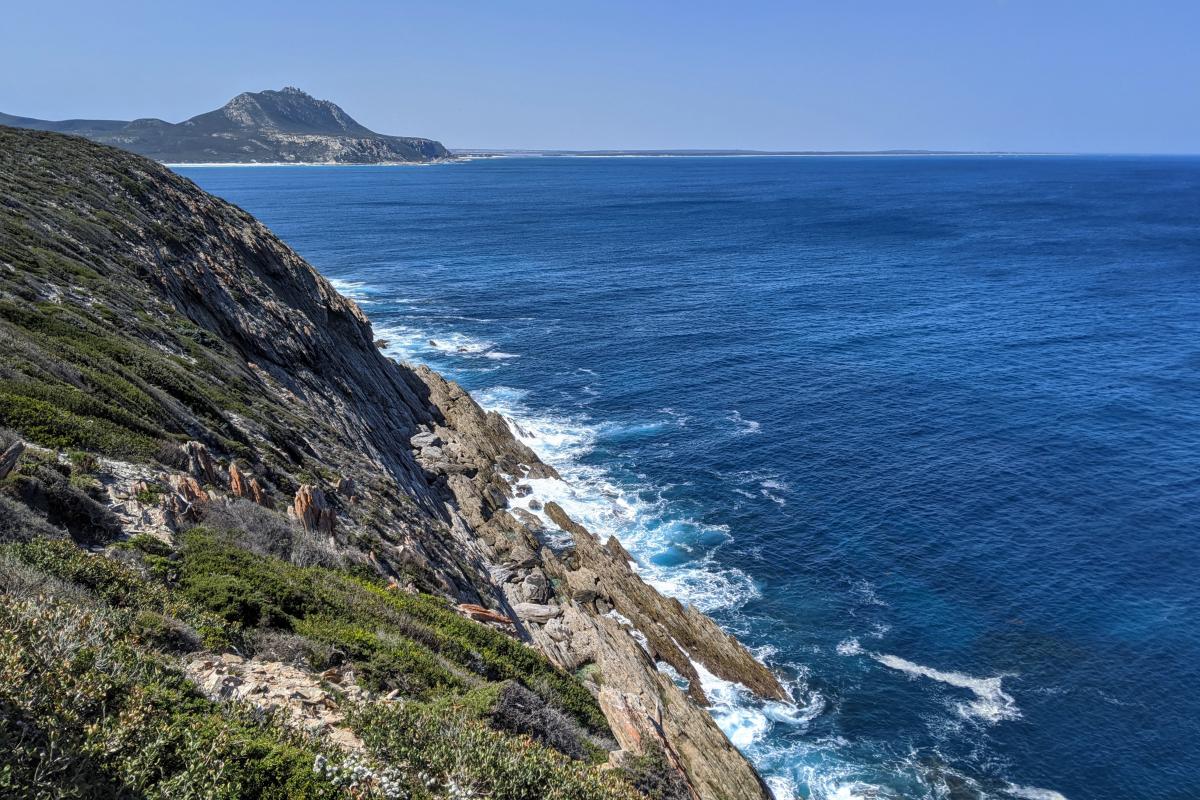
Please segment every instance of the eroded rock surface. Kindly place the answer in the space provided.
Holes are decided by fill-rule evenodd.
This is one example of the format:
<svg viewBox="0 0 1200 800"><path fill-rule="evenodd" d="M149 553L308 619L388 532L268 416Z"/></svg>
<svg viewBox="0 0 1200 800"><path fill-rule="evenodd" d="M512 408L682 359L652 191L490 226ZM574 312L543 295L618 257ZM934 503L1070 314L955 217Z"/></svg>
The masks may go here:
<svg viewBox="0 0 1200 800"><path fill-rule="evenodd" d="M185 672L211 700L241 700L267 712L283 712L295 726L310 733L324 736L346 750L357 751L363 749L363 742L344 722L343 705L364 700L367 696L349 676L336 670L329 670L318 675L282 663L243 658L234 654L209 654L192 657L185 665Z"/></svg>

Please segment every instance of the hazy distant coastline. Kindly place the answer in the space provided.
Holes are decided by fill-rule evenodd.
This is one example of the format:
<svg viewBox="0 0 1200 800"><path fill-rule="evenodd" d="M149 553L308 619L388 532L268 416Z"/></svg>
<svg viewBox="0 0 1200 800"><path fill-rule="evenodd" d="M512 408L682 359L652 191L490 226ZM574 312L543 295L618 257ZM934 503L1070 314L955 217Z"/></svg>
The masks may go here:
<svg viewBox="0 0 1200 800"><path fill-rule="evenodd" d="M865 151L845 150L780 150L719 149L595 150L508 149L469 148L450 148L450 152L457 158L565 157L768 157L791 156L990 156L1071 155L1066 153L1006 151L969 151L900 149Z"/></svg>

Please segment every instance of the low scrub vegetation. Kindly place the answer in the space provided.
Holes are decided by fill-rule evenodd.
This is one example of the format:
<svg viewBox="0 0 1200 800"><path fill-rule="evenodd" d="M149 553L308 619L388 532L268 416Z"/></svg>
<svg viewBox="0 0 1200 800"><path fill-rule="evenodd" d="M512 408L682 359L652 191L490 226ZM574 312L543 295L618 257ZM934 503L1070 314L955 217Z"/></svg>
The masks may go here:
<svg viewBox="0 0 1200 800"><path fill-rule="evenodd" d="M18 559L29 555L42 562L59 554L74 562L64 549L75 547L66 542L57 547L4 554L0 569L4 581L0 601L0 753L0 796L16 798L234 798L330 798L350 795L314 773L312 764L327 748L273 720L240 707L215 705L200 695L171 660L146 644L143 616L156 613L109 606L85 586L60 579ZM132 579L104 566L94 571L72 562L59 571L91 580L108 595L127 601L139 593L127 584ZM100 565L105 558L82 556ZM174 617L175 624L185 629L188 624Z"/></svg>
<svg viewBox="0 0 1200 800"><path fill-rule="evenodd" d="M634 800L641 795L617 775L599 770L540 746L528 738L514 738L497 731L462 711L416 703L403 705L375 704L358 710L351 720L372 754L385 762L419 764L424 773L442 776L450 797L519 798L533 800Z"/></svg>
<svg viewBox="0 0 1200 800"><path fill-rule="evenodd" d="M109 548L109 556L89 553L68 540L39 538L0 546L0 746L7 755L0 767L0 797L291 798L455 798L619 800L641 796L622 773L598 770L607 730L595 702L582 686L509 637L459 617L439 598L396 594L364 577L324 567L301 567L237 547L228 535L201 526L187 533L178 549L145 535ZM398 689L404 703L375 701L354 709L351 718L368 750L351 757L245 705L209 702L179 671L180 656L201 649L286 657L314 671L336 663L352 665L360 681L380 691Z"/></svg>
<svg viewBox="0 0 1200 800"><path fill-rule="evenodd" d="M381 689L398 689L418 697L465 687L474 681L517 681L549 704L567 714L593 733L607 733L607 724L594 698L581 683L554 667L534 651L506 635L458 616L441 598L390 591L380 583L342 571L319 567L300 567L277 558L260 556L236 545L230 535L201 526L185 533L181 550L179 590L185 596L227 620L248 628L265 628L293 632L326 645L358 665L369 685Z"/></svg>

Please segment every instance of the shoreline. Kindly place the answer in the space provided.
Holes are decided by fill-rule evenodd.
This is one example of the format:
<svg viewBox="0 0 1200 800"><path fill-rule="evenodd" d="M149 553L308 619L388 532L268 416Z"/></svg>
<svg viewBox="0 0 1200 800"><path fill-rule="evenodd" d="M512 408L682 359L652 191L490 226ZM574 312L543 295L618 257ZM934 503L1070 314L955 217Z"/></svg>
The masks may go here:
<svg viewBox="0 0 1200 800"><path fill-rule="evenodd" d="M170 169L183 168L240 167L249 167L253 168L262 167L423 167L457 163L465 159L452 158L421 162L372 162L356 163L334 162L167 162L163 161L157 162Z"/></svg>
<svg viewBox="0 0 1200 800"><path fill-rule="evenodd" d="M334 162L158 162L169 169L216 168L315 167L361 168L366 167L430 167L479 161L535 159L558 160L685 159L830 158L1024 158L1087 157L1089 154L1073 153L939 152L915 153L841 152L787 153L603 153L541 152L485 153L465 151L455 157L425 162L370 162L356 163ZM1090 154L1094 157L1121 157L1121 154Z"/></svg>

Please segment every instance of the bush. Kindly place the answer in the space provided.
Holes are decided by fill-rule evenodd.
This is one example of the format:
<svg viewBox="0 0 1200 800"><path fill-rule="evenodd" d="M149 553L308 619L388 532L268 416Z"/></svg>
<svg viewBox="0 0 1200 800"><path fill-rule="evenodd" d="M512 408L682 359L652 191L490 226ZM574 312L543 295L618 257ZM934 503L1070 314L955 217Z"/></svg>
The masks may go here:
<svg viewBox="0 0 1200 800"><path fill-rule="evenodd" d="M628 758L621 767L621 771L627 781L643 795L652 800L691 800L692 795L686 782L682 775L668 764L664 753L660 749L645 754Z"/></svg>
<svg viewBox="0 0 1200 800"><path fill-rule="evenodd" d="M227 620L247 627L264 626L291 630L293 620L304 617L314 604L305 584L308 577L277 560L262 557L233 545L226 536L220 539L204 528L195 528L184 534L179 586L185 596Z"/></svg>
<svg viewBox="0 0 1200 800"><path fill-rule="evenodd" d="M261 557L237 546L231 537L199 526L185 533L179 587L190 600L228 619L250 627L263 626L293 631L341 649L362 665L375 659L368 669L381 686L386 684L381 678L389 658L379 654L390 645L381 641L380 631L401 650L395 658L406 659L414 652L408 643L488 680L515 680L582 723L589 731L608 735L608 723L591 693L573 677L559 670L537 652L506 635L457 615L442 599L394 592L345 572L317 567L301 568L278 559ZM415 674L430 681L425 688L434 689L448 685L445 670L420 669Z"/></svg>
<svg viewBox="0 0 1200 800"><path fill-rule="evenodd" d="M444 704L372 704L355 710L349 719L371 753L385 762L418 764L438 790L454 796L480 796L500 800L637 800L641 796L615 774L575 761L526 737L514 737L497 731L459 711L447 709Z"/></svg>
<svg viewBox="0 0 1200 800"><path fill-rule="evenodd" d="M290 632L268 629L256 629L251 633L248 643L250 651L255 657L265 661L277 661L302 669L313 671L319 671L342 664L346 656L327 643L319 642Z"/></svg>
<svg viewBox="0 0 1200 800"><path fill-rule="evenodd" d="M0 392L0 423L17 429L34 442L46 447L58 449L74 448L97 451L119 457L147 458L157 445L153 439L121 427L105 420L80 416L44 401L8 392Z"/></svg>
<svg viewBox="0 0 1200 800"><path fill-rule="evenodd" d="M162 441L156 445L151 457L160 464L179 471L187 470L188 462L186 454L177 442L169 441Z"/></svg>
<svg viewBox="0 0 1200 800"><path fill-rule="evenodd" d="M10 498L0 489L0 544L29 541L35 538L55 538L64 536L65 532L49 524L44 517L34 512L24 503Z"/></svg>
<svg viewBox="0 0 1200 800"><path fill-rule="evenodd" d="M494 728L516 734L525 735L574 759L581 760L590 758L596 748L592 746L586 735L572 719L554 707L548 705L537 695L514 681L507 681L501 684L476 691L483 693L486 703L483 715Z"/></svg>
<svg viewBox="0 0 1200 800"><path fill-rule="evenodd" d="M63 472L71 469L62 465L30 461L21 465L20 474L10 478L11 492L31 511L40 513L51 527L64 529L80 542L101 543L115 539L122 532L119 521L106 506L100 504L83 489L75 486Z"/></svg>
<svg viewBox="0 0 1200 800"><path fill-rule="evenodd" d="M26 797L132 797L184 799L221 797L260 798L335 798L349 795L314 772L312 766L322 749L271 719L258 719L243 710L219 708L199 695L174 666L139 649L128 639L123 615L44 598L36 602L0 595L0 743L5 746L5 766L0 769L0 791Z"/></svg>
<svg viewBox="0 0 1200 800"><path fill-rule="evenodd" d="M210 649L223 649L242 642L239 626L229 624L185 599L173 596L165 587L145 580L130 568L112 559L90 555L68 541L38 539L5 547L6 556L35 568L44 574L73 585L94 595L102 602L115 608L136 611L150 611L178 619L199 635L203 644Z"/></svg>
<svg viewBox="0 0 1200 800"><path fill-rule="evenodd" d="M305 530L282 513L268 509L244 498L230 498L225 501L206 504L201 508L198 522L207 528L222 531L240 547L261 556L287 560L298 566L322 566L334 568L343 565L344 561L322 534Z"/></svg>
<svg viewBox="0 0 1200 800"><path fill-rule="evenodd" d="M476 671L490 680L515 680L538 694L543 699L579 720L590 731L606 735L610 733L607 721L591 693L576 679L551 665L544 657L520 642L490 628L463 618L450 609L442 599L426 596L414 596L390 592L378 585L364 584L365 588L392 607L435 630L442 639L457 645L450 652L473 652L482 663Z"/></svg>

